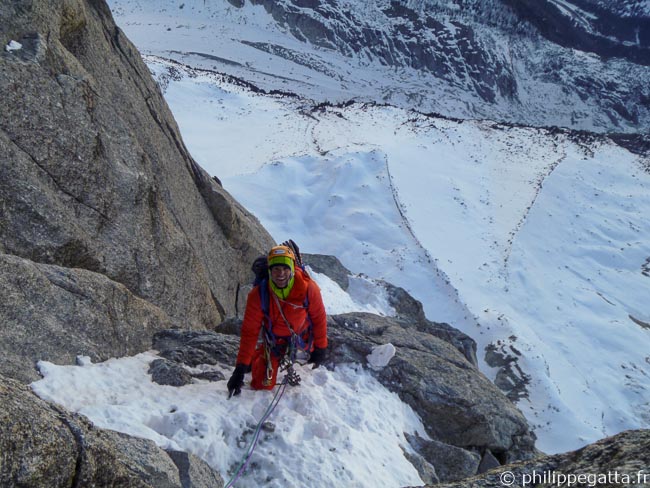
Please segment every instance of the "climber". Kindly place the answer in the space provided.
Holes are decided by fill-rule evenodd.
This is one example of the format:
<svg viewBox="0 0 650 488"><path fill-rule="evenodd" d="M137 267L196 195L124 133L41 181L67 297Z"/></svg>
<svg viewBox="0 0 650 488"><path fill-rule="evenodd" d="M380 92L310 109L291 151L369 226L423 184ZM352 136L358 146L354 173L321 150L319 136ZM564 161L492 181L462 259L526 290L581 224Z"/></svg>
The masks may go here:
<svg viewBox="0 0 650 488"><path fill-rule="evenodd" d="M248 295L241 331L240 344L235 369L228 383L229 397L240 394L246 372L252 371L251 388L256 389L271 389L276 385L279 366L291 368L299 349L310 354L308 362L317 367L324 361L327 344L327 331L326 314L319 287L309 276L303 267L298 248L292 240L271 248L266 259L262 258L264 272ZM257 344L261 328L263 339L261 343ZM259 267L259 259L253 267Z"/></svg>

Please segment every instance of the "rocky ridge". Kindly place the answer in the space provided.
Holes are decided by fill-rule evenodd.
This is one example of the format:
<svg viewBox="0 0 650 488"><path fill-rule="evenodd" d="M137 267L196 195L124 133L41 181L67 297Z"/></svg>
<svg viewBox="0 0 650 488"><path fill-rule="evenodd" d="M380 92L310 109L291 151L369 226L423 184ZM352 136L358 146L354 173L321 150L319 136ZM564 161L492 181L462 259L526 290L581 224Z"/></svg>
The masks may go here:
<svg viewBox="0 0 650 488"><path fill-rule="evenodd" d="M193 161L185 148L172 115L137 50L116 26L104 1L50 0L5 2L0 7L0 88L4 94L0 110L0 285L4 293L0 306L0 406L1 486L144 486L158 487L223 486L219 475L198 458L181 452L166 452L150 442L93 427L86 419L43 401L19 383L38 379L35 361L42 360L73 364L77 355L87 355L98 361L149 350L153 333L170 327L209 328L239 311L239 286L249 281L248 262L273 242L261 225Z"/></svg>
<svg viewBox="0 0 650 488"><path fill-rule="evenodd" d="M650 430L631 430L599 441L576 451L517 463L493 469L483 475L465 479L460 482L436 484L437 488L497 488L506 485L518 488L529 486L548 488L571 484L575 486L624 486L630 488L642 488L650 485Z"/></svg>
<svg viewBox="0 0 650 488"><path fill-rule="evenodd" d="M239 287L248 282L248 263L273 242L266 230L190 157L182 141L176 123L140 55L114 23L105 2L66 1L8 2L0 7L0 43L6 47L0 55L0 89L4 93L0 113L0 254L0 282L7 298L0 306L4 326L0 331L4 358L0 371L27 381L38 378L32 363L37 359L71 362L76 354L86 354L98 360L117 355L134 353L148 347L151 329L171 326L199 328L211 327L240 310ZM142 326L134 327L135 317Z"/></svg>

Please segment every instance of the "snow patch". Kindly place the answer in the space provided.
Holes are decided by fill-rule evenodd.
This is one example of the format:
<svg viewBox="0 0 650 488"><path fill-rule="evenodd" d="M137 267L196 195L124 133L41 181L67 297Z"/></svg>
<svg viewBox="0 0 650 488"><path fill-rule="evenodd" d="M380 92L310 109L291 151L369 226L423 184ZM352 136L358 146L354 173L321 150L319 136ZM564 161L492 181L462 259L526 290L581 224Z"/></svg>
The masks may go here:
<svg viewBox="0 0 650 488"><path fill-rule="evenodd" d="M237 487L334 486L418 486L424 483L404 454L412 451L405 437L406 432L428 438L419 417L393 393L389 391L360 366L340 365L333 371L295 365L303 381L299 387L288 387L269 419L275 428L263 433L252 456L249 469L237 482ZM255 391L245 387L240 395L228 400L226 381L210 382L200 380L180 388L155 384L147 373L149 364L158 357L153 351L133 356L80 366L60 366L44 361L37 363L43 378L30 386L37 395L86 416L97 426L152 440L162 448L190 452L202 458L228 481L243 458L256 425L269 405L275 392ZM216 366L228 377L232 369Z"/></svg>
<svg viewBox="0 0 650 488"><path fill-rule="evenodd" d="M19 41L11 40L5 47L6 52L11 52L16 51L22 49L22 45Z"/></svg>
<svg viewBox="0 0 650 488"><path fill-rule="evenodd" d="M321 294L328 314L333 315L358 312L372 313L383 316L395 316L396 312L390 305L385 287L375 281L364 277L356 276L349 277L350 284L347 292L325 274L318 273L308 268L310 276L314 278L321 290Z"/></svg>
<svg viewBox="0 0 650 488"><path fill-rule="evenodd" d="M390 343L386 344L373 347L371 353L367 357L368 363L371 369L376 370L380 370L387 366L391 359L395 356L396 350L395 346Z"/></svg>

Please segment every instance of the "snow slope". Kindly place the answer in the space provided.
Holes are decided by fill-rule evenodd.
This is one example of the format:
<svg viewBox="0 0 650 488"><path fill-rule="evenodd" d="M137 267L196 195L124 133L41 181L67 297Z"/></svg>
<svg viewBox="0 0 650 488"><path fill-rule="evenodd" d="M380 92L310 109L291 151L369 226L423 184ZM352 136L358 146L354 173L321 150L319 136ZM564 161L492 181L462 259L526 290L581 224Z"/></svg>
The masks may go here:
<svg viewBox="0 0 650 488"><path fill-rule="evenodd" d="M412 13L388 15L393 2L372 0L313 2L322 6L317 9L290 7L294 0L278 0L275 10L282 13L298 11L306 17L291 22L277 23L264 7L245 1L240 9L227 0L109 0L109 4L119 25L142 52L171 59L197 67L226 73L252 82L262 89L291 91L313 101L374 101L462 118L483 118L542 126L558 126L597 131L610 130L636 132L647 126L650 115L647 104L649 68L610 55L605 60L594 54L563 48L540 37L535 27L517 17L505 2L472 2L429 0L402 2ZM426 29L409 15L422 16L427 13ZM293 34L303 37L311 31L314 42L302 42Z"/></svg>
<svg viewBox="0 0 650 488"><path fill-rule="evenodd" d="M416 433L427 439L422 423L412 410L382 386L367 372L353 366L337 368L335 372L296 366L303 381L299 387L287 387L263 429L247 470L236 482L236 487L365 486L411 486L423 484L417 472L404 455L413 454L404 433ZM226 482L233 478L248 449L258 422L271 403L275 392L244 389L240 395L229 400L225 381L213 382L202 381L182 387L163 386L152 383L147 371L149 363L158 357L151 352L92 365L86 357L83 366L59 366L46 362L38 363L44 379L32 384L33 390L43 398L63 405L90 418L96 426L150 439L163 448L191 452L204 460L220 473ZM230 376L231 369L211 368Z"/></svg>
<svg viewBox="0 0 650 488"><path fill-rule="evenodd" d="M648 391L650 330L642 325L650 322L646 301L650 285L647 269L650 252L650 231L645 218L650 209L650 179L646 161L604 140L581 139L566 132L435 118L392 107L359 104L308 111L298 98L256 94L211 74L192 71L183 76L181 66L149 57L150 68L166 86L165 95L176 116L187 145L202 166L219 177L236 198L257 215L278 242L291 236L312 252L337 255L349 269L401 285L423 303L428 319L452 323L478 341L482 369L493 378L496 372L485 363L482 351L491 343L516 358L529 393L519 404L538 434L540 448L549 452L565 451L628 428L650 426L650 395ZM170 67L177 71L176 81L167 78ZM210 127L210 138L203 136L204 127Z"/></svg>
<svg viewBox="0 0 650 488"><path fill-rule="evenodd" d="M277 388L273 391L254 391L244 386L241 395L228 400L227 381L198 381L182 387L164 386L152 383L148 365L158 357L155 350L137 355L93 364L88 357L77 357L78 365L60 366L44 361L37 364L43 379L31 384L32 390L42 398L62 405L89 418L97 426L152 440L163 449L185 451L197 455L220 473L226 482L233 480L253 441L256 428L277 393L277 405L264 425L247 469L232 486L249 487L349 486L353 487L422 485L422 480L406 456L416 455L405 438L406 433L429 439L421 421L414 411L357 365L343 365L334 371L297 364L296 369L302 380L298 387ZM331 313L367 312L394 316L394 311L388 304L385 288L365 277L352 277L347 293L327 277L312 271L311 275L319 284L327 310ZM375 348L367 359L376 370L386 366L396 351L391 343ZM232 367L201 365L190 372L216 371L229 378Z"/></svg>

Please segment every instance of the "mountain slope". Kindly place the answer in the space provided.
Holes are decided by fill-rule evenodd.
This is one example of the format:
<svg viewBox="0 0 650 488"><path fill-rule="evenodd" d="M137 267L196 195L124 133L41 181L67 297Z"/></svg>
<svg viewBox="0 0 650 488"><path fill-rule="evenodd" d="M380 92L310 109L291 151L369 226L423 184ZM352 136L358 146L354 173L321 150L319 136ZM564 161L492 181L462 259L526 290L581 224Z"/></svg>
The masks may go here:
<svg viewBox="0 0 650 488"><path fill-rule="evenodd" d="M149 347L148 331L172 326L204 328L237 313L237 287L249 281L249 262L270 245L271 236L192 159L182 141L175 120L136 48L116 26L106 3L31 1L7 3L0 10L0 90L3 94L0 115L0 279L5 296L0 307L2 323L0 347L7 359L0 366L0 372L25 380L37 378L34 361L40 359L73 361L77 353L91 354L95 358L138 352ZM140 316L138 328L131 320Z"/></svg>
<svg viewBox="0 0 650 488"><path fill-rule="evenodd" d="M298 97L259 94L221 75L195 70L149 57L149 65L166 90L165 95L197 160L258 216L277 240L290 236L321 253L337 255L349 269L394 282L422 301L428 318L451 323L477 340L481 366L518 404L536 430L539 448L552 453L574 448L624 429L647 426L650 401L644 386L650 373L647 352L650 331L642 325L650 322L644 303L648 283L649 231L644 222L650 205L648 159L621 148L604 137L572 132L443 119L392 107L363 104L309 107Z"/></svg>
<svg viewBox="0 0 650 488"><path fill-rule="evenodd" d="M341 101L353 98L362 101L381 101L408 108L466 118L482 118L539 126L559 126L598 131L640 132L650 124L650 77L647 17L645 13L578 2L486 2L396 1L292 0L270 1L174 1L112 0L110 4L121 25L143 53L156 54L196 66L225 72L251 81L263 88L288 90L317 101ZM638 33L634 42L624 35L631 31Z"/></svg>
<svg viewBox="0 0 650 488"><path fill-rule="evenodd" d="M444 118L420 113L432 110L450 115L589 129L642 131L647 124L648 67L622 58L609 59L551 42L517 12L501 3L399 2L215 2L153 3L116 0L111 3L117 18L143 51L183 61L193 69L152 55L148 62L164 90L194 157L261 218L276 239L295 237L317 252L337 255L349 269L392 281L423 301L428 318L453 324L477 340L482 368L518 403L536 429L541 449L554 452L574 448L622 429L648 425L650 400L643 386L650 374L647 351L650 318L644 306L650 238L644 219L648 205L648 159L642 142L632 153L594 134ZM567 13L590 20L580 27L602 37L593 12L598 8L625 19L646 13L620 10L611 3L562 2ZM516 83L510 95L493 83L481 84L493 95L481 94L474 82L486 63ZM446 58L438 73L418 61L406 46L434 46L433 53ZM431 18L444 27L415 28ZM353 97L372 102L330 105ZM298 93L264 96L260 89ZM260 88L250 87L228 76L234 74ZM538 8L559 8L545 1ZM398 106L376 105L387 100ZM640 36L638 49L647 49Z"/></svg>

